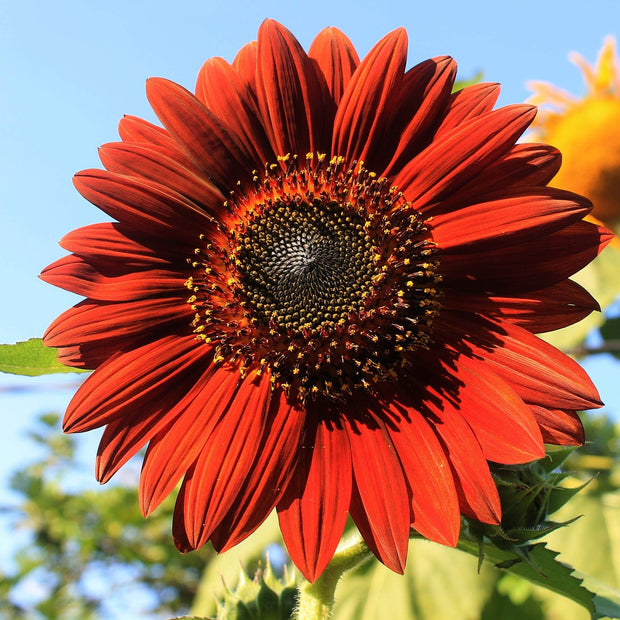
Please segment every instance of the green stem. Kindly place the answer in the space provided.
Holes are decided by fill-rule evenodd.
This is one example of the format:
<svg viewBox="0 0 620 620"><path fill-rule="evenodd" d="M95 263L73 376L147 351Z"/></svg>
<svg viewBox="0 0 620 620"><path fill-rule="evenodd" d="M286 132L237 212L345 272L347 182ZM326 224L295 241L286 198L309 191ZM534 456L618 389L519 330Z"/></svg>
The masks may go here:
<svg viewBox="0 0 620 620"><path fill-rule="evenodd" d="M338 582L344 573L362 564L373 556L368 547L358 533L350 539L342 542L331 561L322 574L314 583L304 582L299 587L299 597L296 620L326 620L330 618L333 605L335 592Z"/></svg>

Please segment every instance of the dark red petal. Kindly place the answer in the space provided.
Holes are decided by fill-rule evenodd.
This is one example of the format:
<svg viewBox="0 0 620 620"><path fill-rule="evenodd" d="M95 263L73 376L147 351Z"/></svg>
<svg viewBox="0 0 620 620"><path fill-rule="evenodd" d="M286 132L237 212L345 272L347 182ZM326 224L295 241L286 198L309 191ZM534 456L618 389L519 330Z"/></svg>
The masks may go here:
<svg viewBox="0 0 620 620"><path fill-rule="evenodd" d="M398 395L390 394L385 406L396 420L395 424L386 426L400 460L411 491L413 516L412 525L422 536L440 543L454 547L458 541L461 520L458 499L452 474L445 454L436 436L423 416L411 406L400 405Z"/></svg>
<svg viewBox="0 0 620 620"><path fill-rule="evenodd" d="M491 164L465 185L452 197L448 199L448 206L442 206L441 210L447 210L451 204L458 204L464 201L473 202L472 197L481 197L492 193L503 192L508 189L522 187L537 187L544 186L555 176L561 165L561 154L556 148L543 144L528 143L517 144L513 147L503 156Z"/></svg>
<svg viewBox="0 0 620 620"><path fill-rule="evenodd" d="M316 435L307 436L299 451L297 464L284 495L278 505L278 515L283 538L292 560L305 577L312 582L321 574L331 559L343 533L350 505L352 486L352 471L350 445L345 431L320 419L316 427Z"/></svg>
<svg viewBox="0 0 620 620"><path fill-rule="evenodd" d="M445 114L439 126L435 132L435 139L443 138L448 133L454 130L464 124L471 119L491 111L496 102L500 92L500 85L495 83L481 83L468 86L452 94L450 100L447 105Z"/></svg>
<svg viewBox="0 0 620 620"><path fill-rule="evenodd" d="M255 161L261 163L274 162L276 157L261 123L255 93L234 68L221 58L211 58L204 63L198 75L196 86L196 96L203 103L217 116L226 121L232 131Z"/></svg>
<svg viewBox="0 0 620 620"><path fill-rule="evenodd" d="M401 574L405 568L410 525L411 504L404 474L398 456L383 422L375 418L362 410L342 418L350 443L355 485L354 499L351 505L351 515L368 545L379 559L389 568ZM355 500L356 495L360 501Z"/></svg>
<svg viewBox="0 0 620 620"><path fill-rule="evenodd" d="M489 296L482 294L464 294L444 289L444 295L441 300L442 306L448 309L481 314L481 315L506 319L534 333L549 332L576 323L594 311L600 310L598 303L589 293L578 284L569 279L541 290L518 294L509 297Z"/></svg>
<svg viewBox="0 0 620 620"><path fill-rule="evenodd" d="M203 376L197 386L190 391L194 398L183 400L167 417L169 422L151 440L143 462L139 490L140 506L144 515L148 516L172 491L189 468L200 456L208 439L235 397L241 380L238 369L230 366L211 366Z"/></svg>
<svg viewBox="0 0 620 620"><path fill-rule="evenodd" d="M255 162L227 125L210 111L193 95L180 85L162 78L152 78L147 81L147 97L159 119L195 164L221 189L226 192L233 188L238 180L247 179L253 170L260 162Z"/></svg>
<svg viewBox="0 0 620 620"><path fill-rule="evenodd" d="M531 406L531 410L536 420L540 427L543 439L547 443L558 445L580 446L584 444L585 440L584 428L578 414L574 411L557 409L551 409L535 406Z"/></svg>
<svg viewBox="0 0 620 620"><path fill-rule="evenodd" d="M211 435L193 467L187 472L181 490L183 506L182 518L188 542L192 548L198 548L205 543L233 505L251 468L255 455L248 447L259 445L267 429L265 425L270 395L270 373L264 373L260 377L253 371L246 376L228 409Z"/></svg>
<svg viewBox="0 0 620 620"><path fill-rule="evenodd" d="M338 105L349 82L360 61L356 51L350 40L338 28L331 27L323 29L315 38L308 51L308 56L315 61L325 77L328 89L334 102Z"/></svg>
<svg viewBox="0 0 620 620"><path fill-rule="evenodd" d="M135 143L141 143L151 147L161 147L173 151L179 151L178 145L174 139L164 128L160 127L138 117L126 115L120 120L118 129L121 139L126 142Z"/></svg>
<svg viewBox="0 0 620 620"><path fill-rule="evenodd" d="M468 292L481 291L495 295L511 295L552 286L566 279L592 261L614 236L605 229L585 221L580 221L562 230L538 238L492 250L465 254L446 255L441 258L441 270L445 286Z"/></svg>
<svg viewBox="0 0 620 620"><path fill-rule="evenodd" d="M63 423L64 432L80 432L101 426L137 408L158 409L163 403L172 408L195 378L195 369L204 363L205 354L209 354L209 349L191 336L168 336L130 352L116 355L90 375L77 391L67 409Z"/></svg>
<svg viewBox="0 0 620 620"><path fill-rule="evenodd" d="M172 331L176 324L190 326L194 313L183 297L162 299L158 298L127 302L94 302L85 300L62 314L50 325L43 337L46 346L57 347L65 347L78 346L97 341L105 341L113 348L115 339L134 338L138 339L148 334L155 336L161 331Z"/></svg>
<svg viewBox="0 0 620 620"><path fill-rule="evenodd" d="M457 491L462 512L484 523L496 524L501 521L501 506L498 492L479 443L469 426L456 409L445 411L443 406L437 406L434 400L430 398L425 402L431 414L429 420L445 450L454 475ZM439 402L445 403L445 399L439 395Z"/></svg>
<svg viewBox="0 0 620 620"><path fill-rule="evenodd" d="M181 266L185 267L187 254L181 250L170 248L170 244L156 243L150 238L151 245L146 245L146 240L139 241L132 236L138 232L114 222L108 222L86 226L74 230L61 239L60 243L61 247L83 258L90 264L105 264L116 263L139 269L150 268L164 268L170 265L171 260Z"/></svg>
<svg viewBox="0 0 620 620"><path fill-rule="evenodd" d="M508 464L519 464L542 458L545 453L542 437L538 426L530 410L507 382L489 370L484 362L462 355L456 360L454 369L446 369L446 375L451 375L454 382L462 386L452 398L444 398L445 415L451 415L450 411L460 414L466 420L480 444L485 460Z"/></svg>
<svg viewBox="0 0 620 620"><path fill-rule="evenodd" d="M532 121L536 111L534 107L526 105L513 105L476 117L460 127L457 131L451 132L442 139L434 141L396 175L394 182L414 206L432 215L432 206L449 196L508 150Z"/></svg>
<svg viewBox="0 0 620 620"><path fill-rule="evenodd" d="M592 208L591 202L579 195L552 188L533 188L529 190L515 190L503 193L505 197L464 207L459 209L435 215L428 224L434 242L441 248L442 254L451 253L467 253L504 247L511 244L518 244L558 230L583 218Z"/></svg>
<svg viewBox="0 0 620 620"><path fill-rule="evenodd" d="M563 353L526 330L507 321L486 319L476 315L459 314L443 310L441 324L436 324L435 335L448 345L465 349L468 354L482 359L487 367L506 381L526 403L551 408L577 410L601 406L598 392L587 374L579 364Z"/></svg>
<svg viewBox="0 0 620 620"><path fill-rule="evenodd" d="M228 513L212 533L211 541L218 552L222 552L239 543L256 530L272 511L282 496L291 479L300 450L300 444L306 419L305 410L301 407L290 403L283 391L272 395L270 408L265 425L266 429L261 444L255 448L256 457L242 486Z"/></svg>
<svg viewBox="0 0 620 620"><path fill-rule="evenodd" d="M172 153L153 149L147 146L122 142L106 144L100 147L99 154L102 162L108 170L122 174L137 177L145 181L160 184L187 198L195 204L203 208L212 215L218 215L222 210L222 205L226 198L191 162L184 162L174 158Z"/></svg>
<svg viewBox="0 0 620 620"><path fill-rule="evenodd" d="M403 28L394 31L379 41L363 60L352 76L343 94L335 117L332 155L345 157L345 161L361 160L368 162L380 140L395 110L388 106L392 99L393 92L400 87L403 79L407 53L407 34Z"/></svg>
<svg viewBox="0 0 620 620"><path fill-rule="evenodd" d="M194 382L186 381L188 389L174 406L170 407L165 399L161 402L157 402L153 408L132 408L121 417L112 421L106 426L100 442L96 462L96 478L102 483L106 482L133 456L149 441L164 428L169 426L179 415L203 396L203 390L207 385L213 372L212 364L206 371L199 370Z"/></svg>
<svg viewBox="0 0 620 620"><path fill-rule="evenodd" d="M412 68L405 74L402 86L393 104L398 113L387 133L381 147L389 154L396 149L382 176L392 176L396 173L427 145L439 116L444 110L449 98L456 74L456 62L447 55L425 61Z"/></svg>
<svg viewBox="0 0 620 620"><path fill-rule="evenodd" d="M327 94L327 87L323 78L319 79L314 64L308 57L294 36L280 24L272 20L265 20L259 29L258 36L257 81L256 87L259 106L267 134L276 155L298 155L304 157L307 153L319 151L325 153L329 143L327 139L330 123L325 124L329 112Z"/></svg>
<svg viewBox="0 0 620 620"><path fill-rule="evenodd" d="M257 60L258 46L257 41L251 41L243 46L236 55L233 61L232 66L239 74L251 90L256 94L256 76Z"/></svg>
<svg viewBox="0 0 620 620"><path fill-rule="evenodd" d="M113 301L129 301L162 295L177 294L184 289L185 278L176 271L153 269L138 271L133 270L129 273L104 275L88 264L82 259L73 255L69 255L57 261L43 270L40 276L44 281L69 291L98 300Z"/></svg>
<svg viewBox="0 0 620 620"><path fill-rule="evenodd" d="M195 247L198 232L205 232L213 229L213 223L207 214L192 202L165 186L102 170L85 170L74 176L74 185L83 196L113 218L128 226L152 235L164 237L171 242L175 241Z"/></svg>

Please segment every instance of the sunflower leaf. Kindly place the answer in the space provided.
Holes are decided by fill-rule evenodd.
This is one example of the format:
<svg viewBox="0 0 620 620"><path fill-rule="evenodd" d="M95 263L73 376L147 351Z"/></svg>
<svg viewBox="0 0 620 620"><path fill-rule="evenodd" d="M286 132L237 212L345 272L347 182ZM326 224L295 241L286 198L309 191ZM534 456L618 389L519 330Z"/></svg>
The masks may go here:
<svg viewBox="0 0 620 620"><path fill-rule="evenodd" d="M526 552L520 557L512 551L502 550L492 545L485 545L485 560L489 561L513 574L520 576L535 584L558 593L569 598L582 606L590 612L593 618L600 618L606 616L613 618L620 618L620 593L616 592L610 588L605 588L604 593L595 594L583 585L584 580L591 584L594 580L575 572L572 567L557 560L558 553L546 547L546 543L539 543L528 547ZM460 540L458 548L471 554L477 556L479 552L477 541Z"/></svg>
<svg viewBox="0 0 620 620"><path fill-rule="evenodd" d="M29 340L12 344L0 344L0 372L19 375L34 376L57 373L86 372L84 370L63 365L57 359L56 349L45 347L40 339L29 339Z"/></svg>

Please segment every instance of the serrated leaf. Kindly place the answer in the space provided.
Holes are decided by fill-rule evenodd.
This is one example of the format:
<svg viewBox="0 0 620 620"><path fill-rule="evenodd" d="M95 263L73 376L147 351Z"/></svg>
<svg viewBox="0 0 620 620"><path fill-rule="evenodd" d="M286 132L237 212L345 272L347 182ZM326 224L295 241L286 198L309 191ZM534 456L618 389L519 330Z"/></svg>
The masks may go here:
<svg viewBox="0 0 620 620"><path fill-rule="evenodd" d="M594 615L596 611L593 593L583 586L582 579L576 576L572 567L557 560L559 553L547 548L546 543L538 543L528 548L527 559L522 559L516 562L517 557L513 552L501 550L492 545L485 545L485 560L501 566L513 574L520 576L535 584L560 594L576 602ZM472 541L461 540L458 546L461 550L478 555L478 544Z"/></svg>
<svg viewBox="0 0 620 620"><path fill-rule="evenodd" d="M19 375L36 376L46 374L80 372L86 371L61 364L57 359L56 349L43 346L41 339L29 339L29 340L12 344L0 344L0 372Z"/></svg>

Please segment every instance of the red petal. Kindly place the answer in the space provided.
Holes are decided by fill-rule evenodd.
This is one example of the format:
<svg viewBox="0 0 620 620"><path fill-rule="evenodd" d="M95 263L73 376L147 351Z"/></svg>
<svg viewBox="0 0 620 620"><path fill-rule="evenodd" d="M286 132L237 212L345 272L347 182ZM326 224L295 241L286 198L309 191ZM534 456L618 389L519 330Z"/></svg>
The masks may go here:
<svg viewBox="0 0 620 620"><path fill-rule="evenodd" d="M356 51L350 40L337 28L329 27L320 32L313 41L308 52L308 56L315 60L324 76L333 101L338 105L347 86L360 61Z"/></svg>
<svg viewBox="0 0 620 620"><path fill-rule="evenodd" d="M442 254L451 253L467 253L487 249L502 248L510 244L517 244L555 231L579 220L591 210L592 206L589 200L576 194L552 188L538 188L526 190L515 190L511 192L504 192L503 198L468 206L434 216L428 225L434 242L442 249Z"/></svg>
<svg viewBox="0 0 620 620"><path fill-rule="evenodd" d="M229 366L210 367L192 391L193 398L187 398L168 415L168 424L157 433L151 440L143 462L139 492L141 510L146 517L168 496L189 468L200 456L208 439L235 397L241 380L238 369Z"/></svg>
<svg viewBox="0 0 620 620"><path fill-rule="evenodd" d="M327 87L323 79L319 79L314 65L293 35L280 24L272 20L267 20L261 25L258 35L257 96L265 127L273 149L277 155L297 155L304 156L310 152L320 152L325 153L328 146L329 108L326 109L327 96Z"/></svg>
<svg viewBox="0 0 620 620"><path fill-rule="evenodd" d="M179 497L183 504L182 519L189 544L196 549L204 544L232 507L246 480L255 457L254 451L247 447L259 445L267 429L265 425L270 395L270 375L266 373L259 377L252 371L244 380L228 410L221 419L195 463L186 474ZM181 526L176 524L175 531Z"/></svg>
<svg viewBox="0 0 620 620"><path fill-rule="evenodd" d="M462 512L484 523L496 524L501 521L501 506L498 492L479 444L475 436L469 426L456 409L445 411L443 406L447 401L440 394L435 394L442 406L437 406L432 398L428 398L425 403L431 415L429 422L435 430L440 441L443 445L453 472Z"/></svg>
<svg viewBox="0 0 620 620"><path fill-rule="evenodd" d="M255 449L256 457L233 505L218 527L213 532L211 540L216 550L223 552L242 541L260 526L280 500L292 476L299 453L301 439L306 417L304 409L288 402L284 392L280 391L272 399L262 443Z"/></svg>
<svg viewBox="0 0 620 620"><path fill-rule="evenodd" d="M196 165L208 175L218 187L226 193L233 188L238 180L249 177L257 164L228 127L201 103L195 96L178 84L161 78L152 78L147 81L147 96L151 105L162 123Z"/></svg>
<svg viewBox="0 0 620 620"><path fill-rule="evenodd" d="M292 560L306 578L312 582L321 574L331 559L343 533L350 505L352 485L352 470L350 448L347 434L335 425L331 426L323 420L318 423L315 435L306 438L305 445L300 448L297 465L283 497L278 506L280 526L284 540Z"/></svg>
<svg viewBox="0 0 620 620"><path fill-rule="evenodd" d="M101 426L134 410L141 408L157 411L163 406L172 408L195 380L209 348L196 340L193 336L170 336L154 342L127 353L115 355L88 377L75 394L67 409L63 424L64 432L80 432Z"/></svg>
<svg viewBox="0 0 620 620"><path fill-rule="evenodd" d="M396 173L426 146L430 140L430 134L437 122L439 114L443 112L449 99L456 72L456 62L447 55L425 61L412 68L405 74L402 86L393 105L399 112L392 126L386 133L384 147L389 154L395 147L389 145L390 141L397 144L395 152L383 175L392 176Z"/></svg>
<svg viewBox="0 0 620 620"><path fill-rule="evenodd" d="M572 445L576 446L583 445L585 441L585 436L583 426L578 414L574 411L555 409L548 409L543 407L531 406L531 410L536 420L540 427L543 439L547 443L558 445Z"/></svg>
<svg viewBox="0 0 620 620"><path fill-rule="evenodd" d="M190 307L183 298L156 299L158 298L127 302L92 302L88 300L81 302L58 317L49 327L43 337L46 346L57 347L78 346L96 341L106 341L112 348L116 339L127 339L134 338L138 341L148 335L155 336L161 331L172 331L175 324L189 326L194 314Z"/></svg>
<svg viewBox="0 0 620 620"><path fill-rule="evenodd" d="M506 319L534 333L553 331L577 322L596 310L600 310L599 305L589 293L578 284L570 280L566 280L550 287L536 291L514 295L509 297L478 295L468 295L455 292L445 291L440 303L444 308Z"/></svg>
<svg viewBox="0 0 620 620"><path fill-rule="evenodd" d="M61 239L60 244L63 248L85 259L89 264L98 265L122 264L129 268L151 268L169 266L172 261L181 267L185 267L187 255L182 249L176 251L167 245L153 243L152 247L133 238L139 231L132 230L117 223L110 223L106 222L87 226L74 230Z"/></svg>
<svg viewBox="0 0 620 620"><path fill-rule="evenodd" d="M545 453L542 437L538 426L531 412L507 382L488 370L484 362L461 355L455 362L455 368L451 370L446 369L446 374L452 376L456 384L462 386L454 396L455 402L444 398L445 413L449 416L451 410L460 413L472 429L480 445L485 459L504 464L519 464L542 458Z"/></svg>
<svg viewBox="0 0 620 620"><path fill-rule="evenodd" d="M133 408L125 415L112 421L106 426L100 442L96 463L96 478L102 483L106 482L133 456L150 440L165 427L169 426L180 413L193 404L196 399L201 397L204 388L207 384L213 371L213 365L201 374L197 375L195 384L187 380L188 391L184 394L176 405L169 407L166 402L160 403L153 409L143 408Z"/></svg>
<svg viewBox="0 0 620 620"><path fill-rule="evenodd" d="M211 214L218 215L222 210L222 205L225 200L223 195L192 163L175 160L170 152L166 153L140 144L130 144L122 142L106 144L100 147L99 153L101 161L108 170L122 174L137 177L145 181L158 183L182 195Z"/></svg>
<svg viewBox="0 0 620 620"><path fill-rule="evenodd" d="M450 346L464 346L470 356L474 355L484 360L487 367L506 381L526 403L551 408L576 410L597 407L601 405L598 393L586 372L573 360L555 348L524 329L506 321L486 319L476 315L459 314L443 311L441 325L437 324L435 333Z"/></svg>
<svg viewBox="0 0 620 620"><path fill-rule="evenodd" d="M423 536L431 540L454 547L458 541L460 526L460 510L453 477L445 454L436 436L423 416L412 407L400 405L398 396L390 395L389 401L384 405L397 420L394 426L389 425L388 430L401 462L412 496L413 527Z"/></svg>
<svg viewBox="0 0 620 620"><path fill-rule="evenodd" d="M513 105L476 117L460 127L457 131L451 132L442 139L434 141L405 167L395 178L394 182L411 202L413 207L432 214L432 206L453 193L508 150L534 118L536 109L526 105Z"/></svg>
<svg viewBox="0 0 620 620"><path fill-rule="evenodd" d="M435 133L435 139L442 137L474 118L490 112L495 104L500 93L500 85L495 83L481 83L468 86L452 94L451 99L447 105L445 115Z"/></svg>
<svg viewBox="0 0 620 620"><path fill-rule="evenodd" d="M502 192L508 189L522 187L535 187L544 186L555 176L561 165L561 154L556 148L543 144L518 144L513 147L503 156L491 164L465 185L452 197L448 199L448 206L442 205L441 210L448 210L452 205L462 204L463 200L472 201L488 194Z"/></svg>
<svg viewBox="0 0 620 620"><path fill-rule="evenodd" d="M251 41L243 46L239 51L235 57L232 64L233 67L239 74L251 90L256 94L256 78L257 58L258 48L257 41Z"/></svg>
<svg viewBox="0 0 620 620"><path fill-rule="evenodd" d="M276 157L270 145L261 122L255 94L246 82L233 67L221 58L211 58L204 63L198 75L196 86L196 96L203 103L218 117L226 120L228 124L244 147L257 163L275 162Z"/></svg>
<svg viewBox="0 0 620 620"><path fill-rule="evenodd" d="M408 545L411 509L409 492L398 456L383 422L360 409L354 413L342 418L350 442L356 491L351 506L351 515L368 545L379 559L389 568L401 574L404 572Z"/></svg>
<svg viewBox="0 0 620 620"><path fill-rule="evenodd" d="M130 227L149 234L164 237L170 242L177 242L195 247L198 232L207 232L213 229L212 221L206 213L193 203L174 191L161 185L102 170L85 170L74 176L74 185L83 196L113 218Z"/></svg>
<svg viewBox="0 0 620 620"><path fill-rule="evenodd" d="M178 145L169 133L164 129L138 117L126 115L120 120L118 129L121 139L126 142L146 144L151 147L155 146L174 151L178 151L180 153Z"/></svg>
<svg viewBox="0 0 620 620"><path fill-rule="evenodd" d="M497 249L465 254L446 255L441 258L442 275L446 286L465 291L482 291L495 295L511 295L552 286L564 280L592 261L613 237L609 231L588 222L580 221L564 229L542 237Z"/></svg>
<svg viewBox="0 0 620 620"><path fill-rule="evenodd" d="M356 70L343 94L336 114L332 147L332 154L345 157L345 161L361 160L368 163L372 170L371 157L379 143L386 128L395 111L388 103L392 101L392 96L402 83L406 61L407 49L407 34L403 28L394 31L379 41L367 55Z"/></svg>
<svg viewBox="0 0 620 620"><path fill-rule="evenodd" d="M151 269L121 274L104 275L78 257L71 255L61 259L44 269L40 276L45 282L84 296L99 300L112 301L129 301L162 295L176 294L184 288L185 277L180 276L178 272L158 269Z"/></svg>

